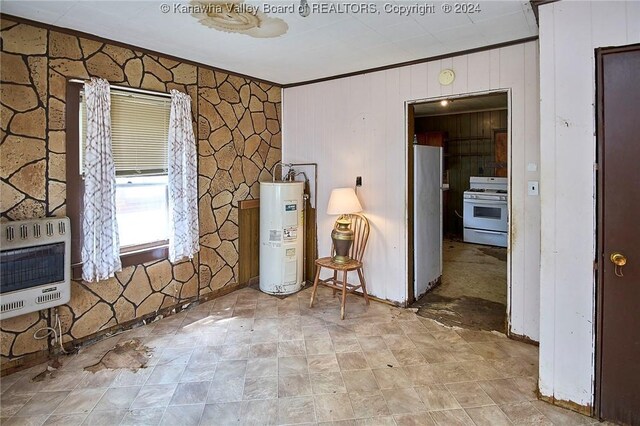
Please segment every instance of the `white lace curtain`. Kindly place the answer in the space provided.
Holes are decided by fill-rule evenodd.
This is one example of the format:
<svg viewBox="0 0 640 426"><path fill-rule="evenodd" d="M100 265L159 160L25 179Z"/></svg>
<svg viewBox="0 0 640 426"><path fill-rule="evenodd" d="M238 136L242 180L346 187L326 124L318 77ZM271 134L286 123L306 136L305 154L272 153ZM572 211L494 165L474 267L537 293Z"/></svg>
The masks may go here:
<svg viewBox="0 0 640 426"><path fill-rule="evenodd" d="M169 260L173 262L183 258L191 258L199 249L199 237L197 191L197 162L196 143L192 125L190 96L176 90L171 90L172 97L168 141L168 173L170 226L169 247Z"/></svg>
<svg viewBox="0 0 640 426"><path fill-rule="evenodd" d="M84 92L86 107L86 144L83 157L84 175L84 198L82 260L82 278L87 281L105 280L121 269L118 229L116 218L115 177L115 168L112 156L111 142L110 89L109 83L103 79L94 78L84 84Z"/></svg>

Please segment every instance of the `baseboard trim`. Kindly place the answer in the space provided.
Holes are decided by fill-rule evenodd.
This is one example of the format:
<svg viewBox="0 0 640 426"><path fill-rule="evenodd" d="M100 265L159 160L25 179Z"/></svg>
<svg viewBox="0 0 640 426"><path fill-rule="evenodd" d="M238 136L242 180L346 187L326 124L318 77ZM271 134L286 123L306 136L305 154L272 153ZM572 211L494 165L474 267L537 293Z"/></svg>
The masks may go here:
<svg viewBox="0 0 640 426"><path fill-rule="evenodd" d="M19 371L27 369L47 361L50 357L48 348L40 351L27 354L18 358L4 362L0 373L0 377L3 377Z"/></svg>
<svg viewBox="0 0 640 426"><path fill-rule="evenodd" d="M534 340L529 337L525 335L520 335L515 333L509 332L508 331L507 336L507 337L513 340L518 341L524 343L530 344L535 346L539 346L539 342Z"/></svg>
<svg viewBox="0 0 640 426"><path fill-rule="evenodd" d="M536 392L538 397L542 401L573 411L586 416L593 417L593 411L592 406L588 405L583 405L570 401L566 400L558 399L552 396L548 396L542 395L538 388Z"/></svg>

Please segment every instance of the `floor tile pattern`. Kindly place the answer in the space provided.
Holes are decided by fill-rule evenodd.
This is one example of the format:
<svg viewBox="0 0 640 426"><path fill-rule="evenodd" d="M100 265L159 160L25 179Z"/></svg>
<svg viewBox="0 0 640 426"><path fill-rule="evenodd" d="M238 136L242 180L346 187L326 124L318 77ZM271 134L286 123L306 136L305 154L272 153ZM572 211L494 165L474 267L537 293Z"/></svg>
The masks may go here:
<svg viewBox="0 0 640 426"><path fill-rule="evenodd" d="M1 379L0 422L4 425L205 425L328 424L351 425L576 425L596 423L594 419L538 401L535 394L538 365L537 347L510 340L501 334L448 328L403 309L375 302L367 307L360 297L348 295L346 320L340 321L339 302L329 289L320 288L314 308L309 309L309 289L281 300L248 287L178 314L105 340L61 360L63 365L55 377L36 382L30 380L47 367L42 365ZM137 338L153 351L148 367L138 370L103 370L95 374L84 370L120 341Z"/></svg>

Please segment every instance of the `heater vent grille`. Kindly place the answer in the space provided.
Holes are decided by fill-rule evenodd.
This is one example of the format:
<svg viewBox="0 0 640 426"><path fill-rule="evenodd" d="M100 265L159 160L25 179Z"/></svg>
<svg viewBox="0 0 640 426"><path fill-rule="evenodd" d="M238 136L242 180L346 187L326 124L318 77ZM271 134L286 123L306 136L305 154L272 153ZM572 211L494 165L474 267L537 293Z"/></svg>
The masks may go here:
<svg viewBox="0 0 640 426"><path fill-rule="evenodd" d="M47 303L61 298L61 294L60 292L56 292L54 293L50 293L39 296L36 301L37 304Z"/></svg>
<svg viewBox="0 0 640 426"><path fill-rule="evenodd" d="M0 311L3 313L20 309L24 307L24 301L22 300L18 300L20 301L16 301L2 304L1 307Z"/></svg>
<svg viewBox="0 0 640 426"><path fill-rule="evenodd" d="M68 217L47 217L20 221L0 221L0 320L61 305L70 301L70 250L71 230Z"/></svg>

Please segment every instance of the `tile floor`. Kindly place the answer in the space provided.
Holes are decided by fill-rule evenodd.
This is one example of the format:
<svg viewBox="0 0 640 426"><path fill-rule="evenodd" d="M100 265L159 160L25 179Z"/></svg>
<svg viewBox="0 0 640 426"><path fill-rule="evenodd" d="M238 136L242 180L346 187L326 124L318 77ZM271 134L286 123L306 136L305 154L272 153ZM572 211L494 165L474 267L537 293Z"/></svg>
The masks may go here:
<svg viewBox="0 0 640 426"><path fill-rule="evenodd" d="M368 308L360 297L349 296L346 320L339 320L339 301L329 289L321 288L314 309L308 309L309 289L282 300L247 288L201 305L193 309L104 340L62 360L63 365L55 378L32 383L31 378L45 369L43 365L2 378L0 420L3 425L116 425L205 425L256 424L433 425L573 425L595 423L592 419L536 400L537 348L492 333L447 328L408 311L373 301ZM149 367L134 372L129 370L103 370L94 374L82 368L96 362L119 341L136 338L154 350Z"/></svg>

